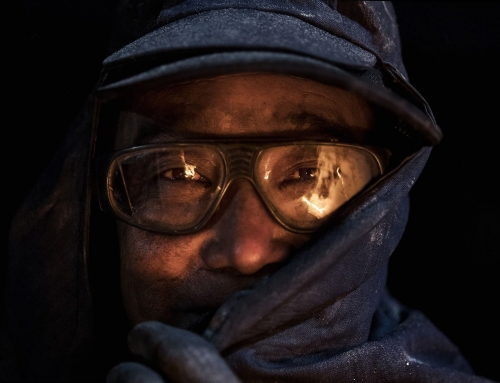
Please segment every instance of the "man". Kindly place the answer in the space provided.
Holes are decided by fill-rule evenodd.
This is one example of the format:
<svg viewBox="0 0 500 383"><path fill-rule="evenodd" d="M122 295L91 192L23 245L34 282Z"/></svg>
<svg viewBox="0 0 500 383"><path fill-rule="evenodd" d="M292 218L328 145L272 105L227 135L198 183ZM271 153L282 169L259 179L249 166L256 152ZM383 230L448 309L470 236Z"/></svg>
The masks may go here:
<svg viewBox="0 0 500 383"><path fill-rule="evenodd" d="M420 313L406 308L390 297L385 288L388 259L401 237L408 215L408 193L441 133L425 100L409 83L401 60L395 15L389 3L244 1L125 4L122 33L114 39L117 51L106 59L97 87L51 166L12 225L2 368L7 380L187 381L433 381L480 382L488 380L475 376L455 346Z"/></svg>

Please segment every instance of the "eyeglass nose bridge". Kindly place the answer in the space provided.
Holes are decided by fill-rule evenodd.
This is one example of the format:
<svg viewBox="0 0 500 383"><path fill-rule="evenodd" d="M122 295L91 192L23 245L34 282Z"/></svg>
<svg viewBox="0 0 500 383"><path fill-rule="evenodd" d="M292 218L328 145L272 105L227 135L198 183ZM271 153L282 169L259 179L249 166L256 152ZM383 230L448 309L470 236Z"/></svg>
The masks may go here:
<svg viewBox="0 0 500 383"><path fill-rule="evenodd" d="M241 179L247 179L253 186L261 200L264 206L279 224L283 225L286 228L288 228L276 214L272 206L264 197L256 182L254 172L254 162L263 148L258 148L246 146L233 146L226 149L224 154L227 168L227 177L223 191L218 200L217 205L219 204L229 186L234 180Z"/></svg>
<svg viewBox="0 0 500 383"><path fill-rule="evenodd" d="M264 206L275 220L287 230L297 233L309 233L313 231L293 228L286 224L280 217L275 210L273 205L263 195L255 179L254 168L255 162L262 150L262 148L258 148L245 146L234 146L225 150L225 157L227 169L227 178L222 192L216 204L217 206L223 197L227 189L232 182L237 179L247 179L253 186L261 200ZM211 214L205 219L207 220L210 218Z"/></svg>
<svg viewBox="0 0 500 383"><path fill-rule="evenodd" d="M228 182L240 178L246 178L250 180L252 179L253 170L252 167L255 149L247 147L235 147L227 150L226 153L226 158L228 170Z"/></svg>

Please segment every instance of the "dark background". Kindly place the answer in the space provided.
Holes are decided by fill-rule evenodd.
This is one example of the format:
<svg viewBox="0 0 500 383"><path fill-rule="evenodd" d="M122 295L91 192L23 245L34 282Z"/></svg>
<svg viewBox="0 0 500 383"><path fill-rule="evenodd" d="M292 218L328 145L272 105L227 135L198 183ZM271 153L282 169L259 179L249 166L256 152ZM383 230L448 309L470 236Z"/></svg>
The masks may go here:
<svg viewBox="0 0 500 383"><path fill-rule="evenodd" d="M444 133L444 139L434 150L424 171L411 192L412 203L408 228L391 261L388 284L394 295L408 305L422 310L461 350L478 374L500 381L499 352L500 343L499 330L500 231L498 182L500 165L499 112L500 4L492 2L421 2L397 1L395 6L400 26L404 60L412 83L429 102ZM16 23L11 36L15 45L12 55L4 53L4 61L11 65L5 73L7 82L16 85L10 94L3 94L13 103L5 112L4 130L7 134L4 143L3 187L7 226L15 211L62 140L65 129L78 111L97 78L101 61L105 57L110 14L114 1L23 0L17 3ZM4 252L7 248L5 235Z"/></svg>

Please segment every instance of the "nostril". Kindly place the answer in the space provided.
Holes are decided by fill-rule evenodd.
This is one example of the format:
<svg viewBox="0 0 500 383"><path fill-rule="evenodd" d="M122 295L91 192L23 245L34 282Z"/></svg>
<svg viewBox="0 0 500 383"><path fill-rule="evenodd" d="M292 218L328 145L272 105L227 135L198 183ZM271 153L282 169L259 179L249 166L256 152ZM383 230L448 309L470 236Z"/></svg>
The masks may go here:
<svg viewBox="0 0 500 383"><path fill-rule="evenodd" d="M233 225L231 230L221 230L216 234L216 238L206 243L201 253L203 261L207 267L214 271L242 276L262 276L270 274L287 262L294 248L284 241L267 236L266 234L255 229L246 230L245 234L237 235L238 225Z"/></svg>
<svg viewBox="0 0 500 383"><path fill-rule="evenodd" d="M291 248L281 241L268 237L266 238L266 233L260 233L255 229L253 235L249 234L243 238L241 237L233 244L232 248L228 248L228 263L242 274L251 275L259 273L261 269L265 273L278 267L288 260L291 252Z"/></svg>
<svg viewBox="0 0 500 383"><path fill-rule="evenodd" d="M288 257L285 261L277 262L265 265L252 275L259 278L272 274L276 271L282 267L287 263L289 258Z"/></svg>
<svg viewBox="0 0 500 383"><path fill-rule="evenodd" d="M250 276L256 279L259 279L274 273L276 271L285 265L288 262L275 262L277 263L268 264L264 266L255 272L250 274L244 273L236 268L232 267L224 267L211 270L214 272L227 275L238 276Z"/></svg>

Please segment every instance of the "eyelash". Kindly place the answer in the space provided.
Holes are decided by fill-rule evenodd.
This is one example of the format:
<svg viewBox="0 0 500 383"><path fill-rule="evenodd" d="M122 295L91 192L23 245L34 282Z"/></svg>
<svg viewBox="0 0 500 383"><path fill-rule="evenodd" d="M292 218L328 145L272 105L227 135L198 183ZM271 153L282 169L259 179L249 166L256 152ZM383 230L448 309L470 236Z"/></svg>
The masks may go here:
<svg viewBox="0 0 500 383"><path fill-rule="evenodd" d="M189 181L206 184L206 185L210 186L211 184L210 180L201 174L197 172L195 172L193 168L194 174L191 178L185 176L186 174L186 168L179 167L177 168L172 168L165 171L161 172L162 177L172 182L185 181ZM183 174L178 174L179 178L176 178L175 171L178 171ZM172 176L167 175L168 173L172 173ZM198 176L200 177L197 179L192 179Z"/></svg>

